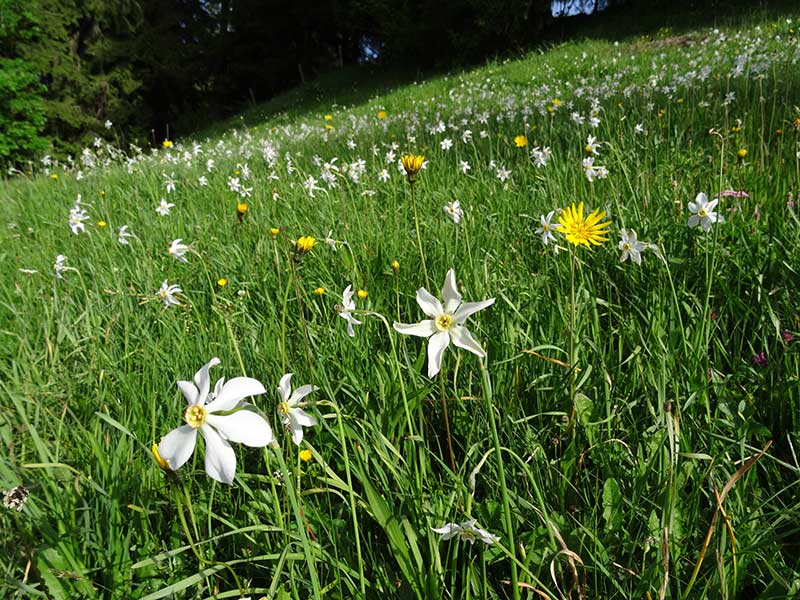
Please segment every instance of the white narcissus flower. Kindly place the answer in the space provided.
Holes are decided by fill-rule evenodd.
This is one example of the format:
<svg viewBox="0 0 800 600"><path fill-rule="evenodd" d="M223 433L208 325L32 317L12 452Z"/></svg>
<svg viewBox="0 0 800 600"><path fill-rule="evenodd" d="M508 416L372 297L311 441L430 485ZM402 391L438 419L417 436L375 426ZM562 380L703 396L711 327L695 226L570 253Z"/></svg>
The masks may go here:
<svg viewBox="0 0 800 600"><path fill-rule="evenodd" d="M629 258L639 266L641 263L641 252L649 248L651 245L638 241L636 232L633 230L620 229L620 234L621 238L618 247L622 252L620 259L621 263L625 261Z"/></svg>
<svg viewBox="0 0 800 600"><path fill-rule="evenodd" d="M716 197L713 201L709 201L706 195L701 192L696 197L695 201L688 203L688 208L692 214L688 220L688 225L691 229L699 224L706 233L710 231L712 224L719 222L724 222L724 217L713 211L719 201Z"/></svg>
<svg viewBox="0 0 800 600"><path fill-rule="evenodd" d="M155 210L161 216L166 216L170 214L170 209L175 206L173 203L169 203L163 198L162 198L159 205Z"/></svg>
<svg viewBox="0 0 800 600"><path fill-rule="evenodd" d="M278 390L281 400L278 407L278 411L282 418L283 423L291 432L293 442L298 446L303 440L303 427L309 427L317 425L317 420L302 409L302 399L310 393L319 389L318 387L306 384L298 388L292 393L291 384L292 373L288 373L281 378Z"/></svg>
<svg viewBox="0 0 800 600"><path fill-rule="evenodd" d="M341 308L338 312L339 316L343 318L347 321L347 332L350 337L354 337L355 335L353 325L362 325L361 321L355 319L350 312L356 309L354 301L352 299L354 292L352 289L352 285L348 285L343 292L342 297L342 303Z"/></svg>
<svg viewBox="0 0 800 600"><path fill-rule="evenodd" d="M443 207L445 213L454 223L458 224L464 215L464 211L460 206L460 201L456 200L449 203Z"/></svg>
<svg viewBox="0 0 800 600"><path fill-rule="evenodd" d="M174 472L189 460L195 448L198 429L206 443L205 470L210 477L222 483L232 484L236 467L236 457L230 442L242 443L252 447L264 447L274 441L271 427L265 419L253 411L246 409L243 400L248 397L262 394L267 391L258 380L247 377L237 377L225 382L224 377L218 380L211 394L209 369L221 362L215 356L195 374L193 381L179 381L178 386L187 401L184 417L186 424L173 430L162 439L158 446L158 454Z"/></svg>
<svg viewBox="0 0 800 600"><path fill-rule="evenodd" d="M176 298L176 294L182 293L182 289L176 284L169 284L168 280L163 280L161 287L157 293L157 295L163 302L165 306L180 306L180 301Z"/></svg>
<svg viewBox="0 0 800 600"><path fill-rule="evenodd" d="M553 230L557 229L562 225L559 223L552 224L551 221L555 213L554 209L546 215L540 215L540 227L535 230L535 233L541 235L543 244L547 246L550 241L556 242L556 239L553 233Z"/></svg>
<svg viewBox="0 0 800 600"><path fill-rule="evenodd" d="M466 350L480 357L484 357L485 353L463 324L469 316L493 304L494 298L478 302L470 302L462 303L462 297L456 287L454 269L449 269L441 292L444 305L424 288L418 288L416 295L417 302L425 314L431 318L416 324L393 323L394 329L403 334L429 338L428 351L428 377L434 377L440 370L443 353L451 342L456 346Z"/></svg>
<svg viewBox="0 0 800 600"><path fill-rule="evenodd" d="M127 231L129 225L124 225L119 228L118 235L118 242L123 245L129 245L129 242L127 238L132 237L136 237Z"/></svg>
<svg viewBox="0 0 800 600"><path fill-rule="evenodd" d="M189 246L181 243L183 239L179 238L172 241L167 252L177 260L184 263L188 263L188 259L184 256L189 249Z"/></svg>
<svg viewBox="0 0 800 600"><path fill-rule="evenodd" d="M501 538L500 537L485 530L475 526L476 520L472 519L459 524L453 523L448 523L439 528L432 528L433 531L441 535L441 540L446 541L454 537L463 541L467 541L472 545L477 539L490 546Z"/></svg>

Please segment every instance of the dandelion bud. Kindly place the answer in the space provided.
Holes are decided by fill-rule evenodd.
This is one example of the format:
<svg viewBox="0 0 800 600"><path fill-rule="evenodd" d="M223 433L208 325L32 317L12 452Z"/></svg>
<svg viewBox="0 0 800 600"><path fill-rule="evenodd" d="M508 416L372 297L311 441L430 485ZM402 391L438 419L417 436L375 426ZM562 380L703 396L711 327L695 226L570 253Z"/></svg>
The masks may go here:
<svg viewBox="0 0 800 600"><path fill-rule="evenodd" d="M399 273L400 268L400 264L398 260L397 261L396 259L391 262L391 266L392 270L396 273Z"/></svg>

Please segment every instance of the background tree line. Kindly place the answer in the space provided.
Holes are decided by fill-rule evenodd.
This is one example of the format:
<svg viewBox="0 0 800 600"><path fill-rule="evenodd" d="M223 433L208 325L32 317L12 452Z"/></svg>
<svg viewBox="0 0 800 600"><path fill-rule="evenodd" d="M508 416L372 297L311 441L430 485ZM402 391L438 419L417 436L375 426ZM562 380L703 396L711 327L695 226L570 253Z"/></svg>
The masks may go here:
<svg viewBox="0 0 800 600"><path fill-rule="evenodd" d="M0 164L15 164L45 153L61 156L77 152L98 137L125 147L129 142L148 147L167 137L186 135L219 118L239 111L245 103L260 102L322 72L371 60L390 67L441 68L471 64L493 54L528 48L543 37L570 36L569 27L550 27L551 0L303 0L0 0ZM557 0L562 8L589 11L610 7L620 23L632 26L669 11L717 15L729 4L766 5L775 0Z"/></svg>
<svg viewBox="0 0 800 600"><path fill-rule="evenodd" d="M524 47L537 38L550 16L550 0L450 0L435 3L424 0L201 0L0 0L0 162L13 163L47 152L56 155L74 153L97 137L120 143L153 144L168 136L190 133L199 124L235 111L246 102L260 101L324 71L373 59L386 64L425 68L467 63L501 49Z"/></svg>

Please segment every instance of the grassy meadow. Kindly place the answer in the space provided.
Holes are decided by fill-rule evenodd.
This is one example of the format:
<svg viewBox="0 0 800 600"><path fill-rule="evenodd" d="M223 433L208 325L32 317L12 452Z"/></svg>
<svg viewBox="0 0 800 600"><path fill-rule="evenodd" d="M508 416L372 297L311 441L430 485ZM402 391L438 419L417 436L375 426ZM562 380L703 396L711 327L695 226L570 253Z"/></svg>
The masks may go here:
<svg viewBox="0 0 800 600"><path fill-rule="evenodd" d="M558 44L546 51L341 102L283 99L257 124L251 115L215 137L177 140L157 150L116 150L113 132L69 161L42 160L2 181L0 321L0 487L3 491L0 597L9 598L529 598L787 598L800 596L800 121L800 12L732 27ZM204 437L189 458L163 439L180 426L184 434ZM303 398L280 394L279 385L287 372ZM424 155L424 168L409 176L410 159ZM400 325L424 322L406 336Z"/></svg>

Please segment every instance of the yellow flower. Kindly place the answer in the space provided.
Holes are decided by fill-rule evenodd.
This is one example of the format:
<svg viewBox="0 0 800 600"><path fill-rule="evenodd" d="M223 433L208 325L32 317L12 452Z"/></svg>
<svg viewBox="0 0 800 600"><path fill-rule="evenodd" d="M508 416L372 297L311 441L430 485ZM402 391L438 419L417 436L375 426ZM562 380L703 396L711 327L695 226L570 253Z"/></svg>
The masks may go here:
<svg viewBox="0 0 800 600"><path fill-rule="evenodd" d="M398 273L400 268L400 264L398 260L394 259L391 263L391 267L395 273Z"/></svg>
<svg viewBox="0 0 800 600"><path fill-rule="evenodd" d="M383 120L385 120L387 117L387 112L383 110L381 110L377 112L377 115L378 119Z"/></svg>
<svg viewBox="0 0 800 600"><path fill-rule="evenodd" d="M324 120L327 121L331 121L333 120L333 116L331 114L327 114L324 116Z"/></svg>
<svg viewBox="0 0 800 600"><path fill-rule="evenodd" d="M611 225L610 221L600 222L606 215L605 211L597 209L584 218L584 205L582 201L577 207L573 204L562 212L559 217L560 227L557 231L565 235L568 242L577 246L581 244L588 246L593 245L600 245L609 239L605 237L608 233L607 228Z"/></svg>
<svg viewBox="0 0 800 600"><path fill-rule="evenodd" d="M402 164L409 178L412 179L419 173L422 168L425 161L425 157L421 155L402 155Z"/></svg>
<svg viewBox="0 0 800 600"><path fill-rule="evenodd" d="M665 109L659 109L657 115L658 113L658 117L660 118L664 117L666 113Z"/></svg>
<svg viewBox="0 0 800 600"><path fill-rule="evenodd" d="M161 457L158 451L158 443L154 442L153 441L151 449L153 456L156 462L161 469L165 471L172 472L166 460Z"/></svg>
<svg viewBox="0 0 800 600"><path fill-rule="evenodd" d="M273 237L276 237L280 232L279 228L271 228L271 230L270 231Z"/></svg>
<svg viewBox="0 0 800 600"><path fill-rule="evenodd" d="M104 198L106 196L106 192L105 191L101 191L100 194L100 196Z"/></svg>
<svg viewBox="0 0 800 600"><path fill-rule="evenodd" d="M107 223L103 220L101 220L97 222L98 227L103 228L107 226Z"/></svg>
<svg viewBox="0 0 800 600"><path fill-rule="evenodd" d="M367 290L359 289L357 292L357 297L362 300L367 298L368 294Z"/></svg>
<svg viewBox="0 0 800 600"><path fill-rule="evenodd" d="M219 278L217 282L218 286L223 287L227 286L228 284L228 280L225 278Z"/></svg>
<svg viewBox="0 0 800 600"><path fill-rule="evenodd" d="M326 124L325 127L328 130L333 130L333 126L330 124Z"/></svg>
<svg viewBox="0 0 800 600"><path fill-rule="evenodd" d="M524 135L519 135L514 138L514 142L516 146L516 147L521 148L525 147L528 145L528 141L526 136Z"/></svg>
<svg viewBox="0 0 800 600"><path fill-rule="evenodd" d="M312 452L308 449L304 449L299 452L299 459L304 462L309 462L312 458Z"/></svg>
<svg viewBox="0 0 800 600"><path fill-rule="evenodd" d="M554 98L552 101L552 105L555 107L561 106L562 105L562 101L558 98Z"/></svg>
<svg viewBox="0 0 800 600"><path fill-rule="evenodd" d="M168 149L173 147L173 143L171 140L167 139L165 139L164 141L163 139L162 146L166 149Z"/></svg>
<svg viewBox="0 0 800 600"><path fill-rule="evenodd" d="M676 103L681 104L685 101L684 100L683 98L678 98L676 101Z"/></svg>
<svg viewBox="0 0 800 600"><path fill-rule="evenodd" d="M54 173L50 175L50 178L55 181L57 181L59 177L58 176L56 173Z"/></svg>
<svg viewBox="0 0 800 600"><path fill-rule="evenodd" d="M744 148L740 148L737 152L737 155L738 159L742 160L748 155L748 151Z"/></svg>
<svg viewBox="0 0 800 600"><path fill-rule="evenodd" d="M324 295L325 291L325 288L321 287L319 287L314 290L314 292L315 294L320 296Z"/></svg>
<svg viewBox="0 0 800 600"><path fill-rule="evenodd" d="M297 254L301 255L310 252L316 244L316 239L311 236L303 236L297 240L296 245L296 250Z"/></svg>
<svg viewBox="0 0 800 600"><path fill-rule="evenodd" d="M554 108L553 106L549 106L548 105L547 110L549 113L553 113L554 112Z"/></svg>
<svg viewBox="0 0 800 600"><path fill-rule="evenodd" d="M241 202L237 202L237 212L239 216L240 220L248 210L249 208L247 203Z"/></svg>

